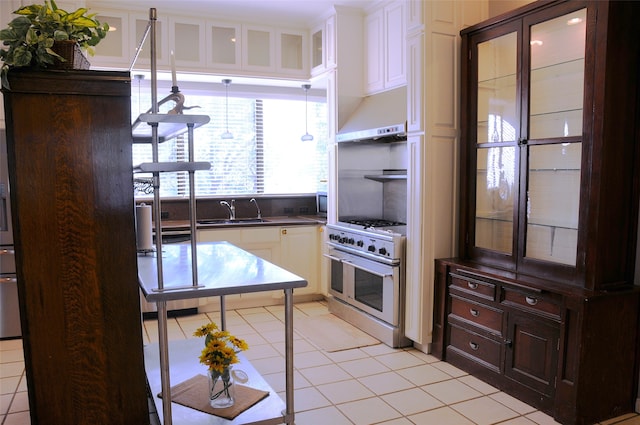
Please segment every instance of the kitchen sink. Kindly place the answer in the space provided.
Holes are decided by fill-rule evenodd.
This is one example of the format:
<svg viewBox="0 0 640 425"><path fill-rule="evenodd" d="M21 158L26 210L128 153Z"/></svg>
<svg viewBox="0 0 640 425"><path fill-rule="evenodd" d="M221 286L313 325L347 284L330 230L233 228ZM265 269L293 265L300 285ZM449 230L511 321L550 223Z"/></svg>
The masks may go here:
<svg viewBox="0 0 640 425"><path fill-rule="evenodd" d="M267 222L267 220L260 218L239 218L237 219L206 219L196 221L200 224L241 224L258 223Z"/></svg>

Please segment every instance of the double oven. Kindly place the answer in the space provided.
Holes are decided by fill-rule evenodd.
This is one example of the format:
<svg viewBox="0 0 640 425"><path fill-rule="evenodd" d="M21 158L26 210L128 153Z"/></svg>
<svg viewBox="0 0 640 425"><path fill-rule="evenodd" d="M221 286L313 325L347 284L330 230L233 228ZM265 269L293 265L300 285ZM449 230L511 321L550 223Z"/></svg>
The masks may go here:
<svg viewBox="0 0 640 425"><path fill-rule="evenodd" d="M327 224L327 245L326 256L329 260L330 268L329 297L328 301L329 311L392 347L410 346L411 341L404 336L406 214L406 141L382 142L367 142L339 143L337 154L337 222Z"/></svg>

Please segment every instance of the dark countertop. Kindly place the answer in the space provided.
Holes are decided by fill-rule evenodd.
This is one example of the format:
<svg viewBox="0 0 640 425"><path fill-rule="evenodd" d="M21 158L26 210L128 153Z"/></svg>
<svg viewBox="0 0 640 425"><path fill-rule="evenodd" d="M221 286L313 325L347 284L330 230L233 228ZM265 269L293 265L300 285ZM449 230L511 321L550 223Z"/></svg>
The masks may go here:
<svg viewBox="0 0 640 425"><path fill-rule="evenodd" d="M262 222L249 221L253 218L238 218L238 222L231 223L222 221L225 219L199 219L199 221L217 221L213 223L197 223L197 230L228 228L247 227L280 226L317 225L322 225L326 224L326 218L315 215L311 216L286 216L264 217ZM181 232L189 230L190 224L188 220L163 220L162 223L163 232Z"/></svg>

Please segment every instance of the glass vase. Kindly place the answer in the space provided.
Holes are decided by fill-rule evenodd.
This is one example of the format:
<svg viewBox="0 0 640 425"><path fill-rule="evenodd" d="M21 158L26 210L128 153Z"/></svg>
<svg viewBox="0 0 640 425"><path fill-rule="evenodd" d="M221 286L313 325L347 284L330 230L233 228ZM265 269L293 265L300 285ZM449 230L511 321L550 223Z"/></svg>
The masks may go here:
<svg viewBox="0 0 640 425"><path fill-rule="evenodd" d="M225 408L233 406L235 399L235 390L231 371L232 367L228 366L222 373L215 371L209 371L208 375L209 379L209 391L210 405L214 408Z"/></svg>

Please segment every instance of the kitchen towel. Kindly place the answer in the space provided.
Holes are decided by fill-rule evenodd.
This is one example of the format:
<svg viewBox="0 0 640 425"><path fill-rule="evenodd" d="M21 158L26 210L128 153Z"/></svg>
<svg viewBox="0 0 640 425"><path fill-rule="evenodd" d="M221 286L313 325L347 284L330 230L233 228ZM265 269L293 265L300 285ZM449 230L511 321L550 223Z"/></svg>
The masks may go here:
<svg viewBox="0 0 640 425"><path fill-rule="evenodd" d="M210 404L208 387L209 388L208 378L204 375L199 374L183 382L171 387L171 400L176 403L210 414L231 420L269 395L269 392L256 389L234 383L235 389L235 402L233 406L226 408L212 408ZM162 392L157 396L162 397Z"/></svg>
<svg viewBox="0 0 640 425"><path fill-rule="evenodd" d="M136 206L136 242L138 251L149 251L153 250L152 223L152 215L151 206L150 206L143 203Z"/></svg>

